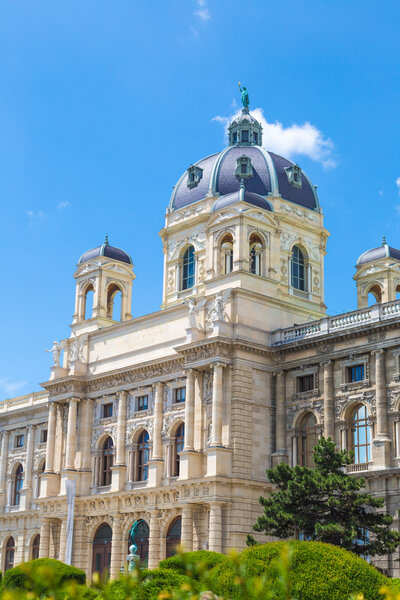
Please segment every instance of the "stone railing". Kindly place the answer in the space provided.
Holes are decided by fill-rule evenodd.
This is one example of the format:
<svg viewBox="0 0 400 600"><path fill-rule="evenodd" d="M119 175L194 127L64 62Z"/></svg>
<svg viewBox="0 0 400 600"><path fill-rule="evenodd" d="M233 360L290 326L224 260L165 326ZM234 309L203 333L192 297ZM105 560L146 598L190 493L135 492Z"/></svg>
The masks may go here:
<svg viewBox="0 0 400 600"><path fill-rule="evenodd" d="M369 470L369 463L361 463L357 464L354 464L348 465L346 469L347 473L352 473Z"/></svg>
<svg viewBox="0 0 400 600"><path fill-rule="evenodd" d="M289 328L276 330L271 335L271 342L273 346L285 344L298 340L312 338L336 332L358 327L362 325L399 318L400 316L400 299L386 304L377 304L367 308L345 313L331 317L326 317L320 320L307 323Z"/></svg>
<svg viewBox="0 0 400 600"><path fill-rule="evenodd" d="M6 399L0 402L0 414L12 410L23 409L40 404L46 403L48 398L48 391L42 391L40 392L32 393L27 395L10 399Z"/></svg>

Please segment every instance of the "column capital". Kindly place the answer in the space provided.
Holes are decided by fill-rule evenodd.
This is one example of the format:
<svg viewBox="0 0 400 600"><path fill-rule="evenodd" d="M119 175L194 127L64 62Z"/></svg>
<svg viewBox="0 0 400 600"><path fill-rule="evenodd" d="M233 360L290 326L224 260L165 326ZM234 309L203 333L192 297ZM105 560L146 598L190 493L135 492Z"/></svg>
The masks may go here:
<svg viewBox="0 0 400 600"><path fill-rule="evenodd" d="M80 402L80 398L75 396L70 398L69 397L68 402L69 404L73 403L74 404L78 404Z"/></svg>
<svg viewBox="0 0 400 600"><path fill-rule="evenodd" d="M228 365L227 364L219 361L213 363L209 366L212 368L216 368L219 367L224 368Z"/></svg>
<svg viewBox="0 0 400 600"><path fill-rule="evenodd" d="M121 390L117 392L118 397L119 399L123 398L127 398L126 397L128 393L126 390Z"/></svg>
<svg viewBox="0 0 400 600"><path fill-rule="evenodd" d="M319 364L320 366L327 367L332 365L334 361L331 359L327 359L329 360L321 361Z"/></svg>
<svg viewBox="0 0 400 600"><path fill-rule="evenodd" d="M280 376L284 377L286 375L286 371L284 370L278 370L280 371L276 371L272 374L276 377Z"/></svg>
<svg viewBox="0 0 400 600"><path fill-rule="evenodd" d="M385 351L385 349L381 348L380 349L376 349L371 351L371 355L373 356L374 354L375 356L384 355Z"/></svg>

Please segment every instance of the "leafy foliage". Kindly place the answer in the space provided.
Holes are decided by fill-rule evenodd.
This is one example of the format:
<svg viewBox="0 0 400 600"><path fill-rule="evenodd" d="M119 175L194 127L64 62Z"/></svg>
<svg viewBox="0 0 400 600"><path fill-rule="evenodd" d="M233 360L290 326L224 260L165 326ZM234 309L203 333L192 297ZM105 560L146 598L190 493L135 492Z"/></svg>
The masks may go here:
<svg viewBox="0 0 400 600"><path fill-rule="evenodd" d="M188 552L183 555L179 554L164 560L159 563L159 567L162 569L172 569L183 574L187 572L191 565L196 565L197 568L203 568L203 570L209 570L219 563L228 560L225 555L215 552L204 550L199 550L201 551Z"/></svg>
<svg viewBox="0 0 400 600"><path fill-rule="evenodd" d="M280 538L298 537L301 533L306 539L329 543L349 550L359 555L384 555L392 552L400 545L400 533L389 528L394 518L380 510L384 503L383 498L373 497L364 490L365 479L354 477L346 473L344 467L351 463L351 457L346 451L336 452L334 441L330 439L321 438L314 450L315 469L298 466L293 468L283 463L272 469L267 470L268 479L280 489L274 493L268 498L259 497L265 513L256 520L253 530ZM254 538L248 536L248 545L254 544Z"/></svg>
<svg viewBox="0 0 400 600"><path fill-rule="evenodd" d="M55 559L42 558L23 563L5 572L1 585L0 590L8 589L33 590L40 594L49 589L59 590L68 582L73 581L77 584L85 584L86 578L86 574L80 569L65 564Z"/></svg>
<svg viewBox="0 0 400 600"><path fill-rule="evenodd" d="M253 546L241 553L240 557L245 569L243 580L248 581L263 578L266 599L269 590L275 590L278 582L282 580L282 553L286 547L289 551L289 565L284 572L288 573L285 588L299 600L347 600L351 594L363 593L365 600L382 600L379 591L381 587L389 584L389 580L364 560L347 551L331 545L315 542L291 541L287 543L276 542ZM214 591L223 597L235 600L243 597L240 589L235 580L235 569L232 563L224 562L211 569L217 585Z"/></svg>

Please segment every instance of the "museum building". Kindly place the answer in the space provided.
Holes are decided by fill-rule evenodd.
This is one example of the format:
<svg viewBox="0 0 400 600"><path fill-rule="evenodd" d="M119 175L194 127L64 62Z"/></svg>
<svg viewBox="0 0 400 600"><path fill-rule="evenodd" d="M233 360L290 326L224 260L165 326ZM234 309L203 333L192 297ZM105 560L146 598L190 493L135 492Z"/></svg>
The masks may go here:
<svg viewBox="0 0 400 600"><path fill-rule="evenodd" d="M338 447L354 449L354 463L348 471L366 478L368 491L385 498L386 510L395 517L394 526L398 527L400 463L400 300L400 251L385 243L361 255L356 264L357 310L332 317L327 316L324 301L324 259L327 236L316 188L298 165L263 148L261 125L245 107L229 126L229 146L189 166L174 187L162 231L164 266L162 305L158 312L132 318L131 296L135 278L130 254L105 242L81 255L74 274L76 291L71 337L53 345L54 365L42 391L0 403L0 570L30 559L45 556L70 561L89 575L108 567L113 578L119 573L128 552L128 535L134 523L137 552L151 568L173 553L179 541L186 550L205 548L219 552L242 547L261 509L257 499L271 490L264 470L281 462L312 466L312 449L319 435L335 438ZM383 566L398 575L398 556L389 556ZM67 490L76 490L67 508Z"/></svg>

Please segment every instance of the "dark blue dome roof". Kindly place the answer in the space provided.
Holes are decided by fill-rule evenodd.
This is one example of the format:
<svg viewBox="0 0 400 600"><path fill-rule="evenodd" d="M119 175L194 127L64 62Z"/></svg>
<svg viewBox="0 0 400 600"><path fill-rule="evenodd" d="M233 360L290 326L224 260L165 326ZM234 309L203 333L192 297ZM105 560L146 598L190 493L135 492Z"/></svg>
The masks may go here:
<svg viewBox="0 0 400 600"><path fill-rule="evenodd" d="M132 259L127 253L120 249L115 247L110 246L108 242L108 236L106 236L105 241L101 246L91 249L85 252L79 259L78 264L81 264L99 256L103 256L126 263L133 265Z"/></svg>
<svg viewBox="0 0 400 600"><path fill-rule="evenodd" d="M374 248L367 251L362 254L357 261L357 266L366 263L375 261L382 258L389 257L400 261L400 250L392 247L389 247L384 236L382 242L382 246Z"/></svg>
<svg viewBox="0 0 400 600"><path fill-rule="evenodd" d="M169 207L171 211L185 207L205 198L217 194L223 196L239 191L239 180L236 174L237 166L237 160L242 157L250 158L252 170L252 176L246 179L246 191L261 196L280 196L284 199L309 209L319 211L319 204L316 190L303 171L298 168L293 162L266 150L259 145L247 146L236 144L227 147L219 153L208 156L195 164L201 171L201 178L197 185L188 185L188 172L184 173L174 188ZM299 181L295 184L290 182L288 171L294 168L299 170Z"/></svg>
<svg viewBox="0 0 400 600"><path fill-rule="evenodd" d="M264 198L260 195L247 191L243 186L243 190L241 189L237 191L223 196L217 199L214 203L212 207L211 212L216 212L221 209L241 201L245 202L252 205L272 212L273 210L271 204Z"/></svg>

